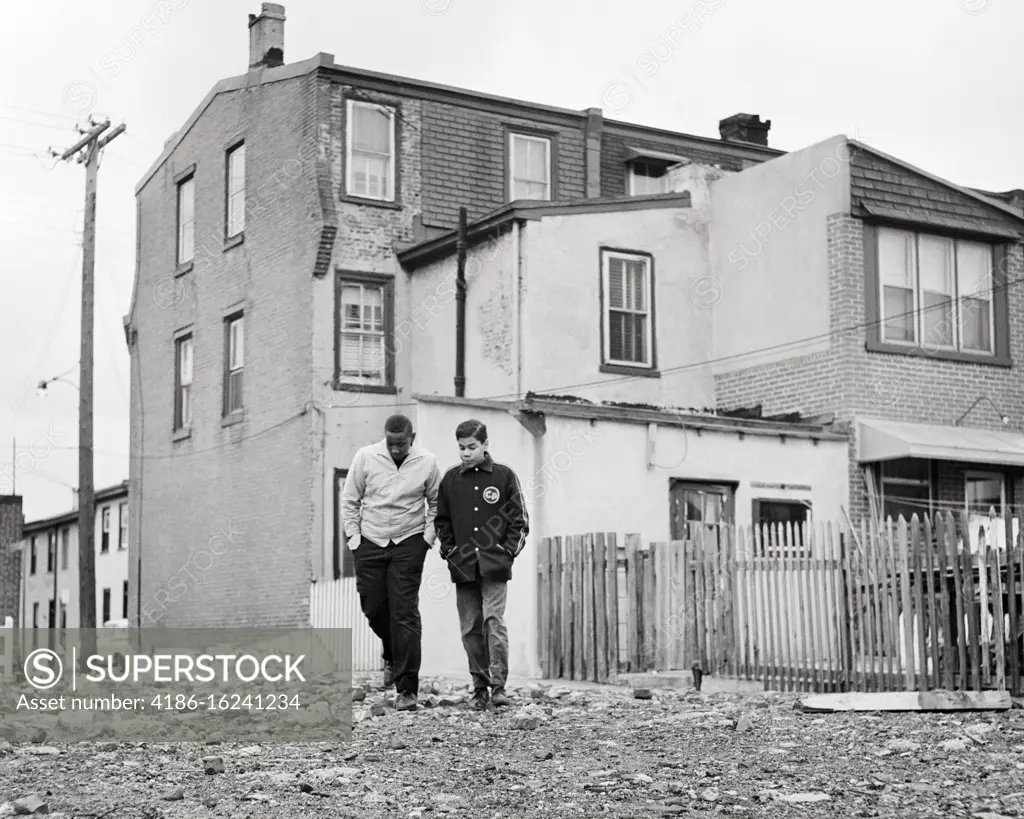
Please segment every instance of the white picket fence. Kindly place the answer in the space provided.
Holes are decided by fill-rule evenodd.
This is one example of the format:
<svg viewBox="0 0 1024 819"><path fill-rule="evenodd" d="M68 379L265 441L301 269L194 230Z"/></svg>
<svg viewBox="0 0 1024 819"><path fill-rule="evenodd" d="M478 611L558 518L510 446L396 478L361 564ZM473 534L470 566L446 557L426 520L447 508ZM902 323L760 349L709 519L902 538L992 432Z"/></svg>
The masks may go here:
<svg viewBox="0 0 1024 819"><path fill-rule="evenodd" d="M5 679L13 678L14 668L14 621L12 617L6 616L3 622L2 628L0 628L0 678Z"/></svg>
<svg viewBox="0 0 1024 819"><path fill-rule="evenodd" d="M340 578L335 580L313 582L310 593L310 625L315 628L334 629L351 628L352 671L356 673L379 672L383 667L381 642L372 631L361 609L355 578Z"/></svg>

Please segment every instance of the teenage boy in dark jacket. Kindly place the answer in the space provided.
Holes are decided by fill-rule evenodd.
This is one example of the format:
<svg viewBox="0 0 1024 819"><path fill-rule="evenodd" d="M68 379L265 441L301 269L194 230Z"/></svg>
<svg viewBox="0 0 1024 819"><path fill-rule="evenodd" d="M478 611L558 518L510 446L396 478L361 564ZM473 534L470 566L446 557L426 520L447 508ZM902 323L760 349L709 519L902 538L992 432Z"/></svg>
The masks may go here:
<svg viewBox="0 0 1024 819"><path fill-rule="evenodd" d="M486 426L478 420L468 420L458 425L455 433L462 463L447 470L440 483L435 528L441 544L440 553L447 561L455 588L463 642L475 691L471 706L477 710L485 709L489 699L496 707L512 704L504 690L507 678L509 645L504 618L507 585L514 560L524 548L529 529L528 516L517 476L509 466L491 460Z"/></svg>

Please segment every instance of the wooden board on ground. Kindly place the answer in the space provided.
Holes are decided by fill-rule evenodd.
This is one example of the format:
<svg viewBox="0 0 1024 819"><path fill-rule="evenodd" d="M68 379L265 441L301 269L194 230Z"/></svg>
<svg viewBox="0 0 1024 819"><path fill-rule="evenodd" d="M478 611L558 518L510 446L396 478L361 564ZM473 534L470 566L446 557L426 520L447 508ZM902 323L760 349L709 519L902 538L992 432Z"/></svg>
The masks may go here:
<svg viewBox="0 0 1024 819"><path fill-rule="evenodd" d="M1008 710L1013 706L1009 691L962 691L932 690L934 691L916 692L834 693L806 696L797 704L801 710L814 712L869 711L975 711Z"/></svg>

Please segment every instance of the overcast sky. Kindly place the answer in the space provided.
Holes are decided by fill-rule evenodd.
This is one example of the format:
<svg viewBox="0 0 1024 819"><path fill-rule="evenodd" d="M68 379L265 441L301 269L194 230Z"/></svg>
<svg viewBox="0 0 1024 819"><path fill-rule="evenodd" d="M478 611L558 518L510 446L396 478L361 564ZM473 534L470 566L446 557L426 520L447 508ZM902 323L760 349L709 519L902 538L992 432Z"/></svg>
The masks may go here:
<svg viewBox="0 0 1024 819"><path fill-rule="evenodd" d="M772 121L770 145L791 151L843 132L962 185L999 190L1024 187L1024 159L1019 148L1024 109L1015 63L1024 14L1021 0L772 0L631 1L520 0L513 5L463 0L375 0L366 3L293 0L286 3L285 60L292 63L326 51L339 63L569 108L603 107L608 117L716 137L718 120L737 112L756 113ZM247 15L261 10L255 0L109 0L101 4L54 0L44 6L9 2L0 70L7 79L0 94L0 255L4 312L0 333L0 493L11 491L11 441L18 439L16 482L29 520L67 511L77 479L77 392L65 382L53 383L45 400L35 395L38 380L62 374L77 383L84 166L54 161L47 150L70 148L89 114L126 122L128 131L107 148L99 175L96 281L95 465L97 487L113 484L128 477L129 362L121 322L130 305L134 268L134 187L163 144L219 79L246 72L248 61Z"/></svg>

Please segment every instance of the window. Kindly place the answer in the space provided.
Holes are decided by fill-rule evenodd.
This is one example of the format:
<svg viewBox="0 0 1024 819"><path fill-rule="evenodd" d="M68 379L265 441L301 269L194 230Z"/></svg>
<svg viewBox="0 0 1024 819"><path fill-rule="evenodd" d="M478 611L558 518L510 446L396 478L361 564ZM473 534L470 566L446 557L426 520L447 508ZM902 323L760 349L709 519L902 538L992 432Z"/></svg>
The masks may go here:
<svg viewBox="0 0 1024 819"><path fill-rule="evenodd" d="M227 152L226 193L226 238L231 238L243 233L245 226L245 144L241 143Z"/></svg>
<svg viewBox="0 0 1024 819"><path fill-rule="evenodd" d="M760 533L764 537L764 526L768 526L768 542L763 542L768 555L778 555L785 553L789 556L802 556L804 543L803 539L804 531L801 524L810 524L810 501L770 499L755 499L752 503L752 521ZM788 535L787 524L791 526L796 548L784 549L781 543L775 542L777 527L779 536L785 539Z"/></svg>
<svg viewBox="0 0 1024 819"><path fill-rule="evenodd" d="M67 570L69 565L69 545L70 529L66 527L62 530L61 539L61 569Z"/></svg>
<svg viewBox="0 0 1024 819"><path fill-rule="evenodd" d="M344 531L342 516L342 495L348 470L335 468L334 473L334 513L335 535L333 539L332 572L331 577L335 579L355 576L354 560L352 550L348 548L347 538Z"/></svg>
<svg viewBox="0 0 1024 819"><path fill-rule="evenodd" d="M225 366L224 389L224 406L223 413L225 417L235 412L241 411L243 407L242 382L244 358L244 327L242 314L237 314L225 319Z"/></svg>
<svg viewBox="0 0 1024 819"><path fill-rule="evenodd" d="M34 601L33 606L32 625L33 629L38 629L39 625L39 603Z"/></svg>
<svg viewBox="0 0 1024 819"><path fill-rule="evenodd" d="M110 525L111 523L110 506L105 506L102 511L101 551L101 553L108 553L110 545Z"/></svg>
<svg viewBox="0 0 1024 819"><path fill-rule="evenodd" d="M374 388L390 388L393 382L392 351L388 343L391 336L393 289L393 280L387 277L345 272L337 276L337 296L336 382L341 389L346 385Z"/></svg>
<svg viewBox="0 0 1024 819"><path fill-rule="evenodd" d="M102 626L111 620L111 588L104 588L102 591L102 616L100 626Z"/></svg>
<svg viewBox="0 0 1024 819"><path fill-rule="evenodd" d="M602 250L603 346L603 364L644 368L654 368L653 344L652 273L653 260L651 256Z"/></svg>
<svg viewBox="0 0 1024 819"><path fill-rule="evenodd" d="M121 550L127 548L128 540L128 507L126 503L119 504L119 526L118 549Z"/></svg>
<svg viewBox="0 0 1024 819"><path fill-rule="evenodd" d="M30 544L30 575L36 575L37 571L37 554L36 537L32 536Z"/></svg>
<svg viewBox="0 0 1024 819"><path fill-rule="evenodd" d="M668 193L668 166L663 163L648 162L640 160L630 162L629 171L629 195L635 196Z"/></svg>
<svg viewBox="0 0 1024 819"><path fill-rule="evenodd" d="M194 252L194 176L190 176L178 183L177 196L177 261L179 265L185 264L193 260Z"/></svg>
<svg viewBox="0 0 1024 819"><path fill-rule="evenodd" d="M67 629L67 605L62 601L60 604L60 629Z"/></svg>
<svg viewBox="0 0 1024 819"><path fill-rule="evenodd" d="M982 243L889 228L878 228L877 257L881 312L881 340L888 343L919 346L927 350L991 354L995 353L993 341L993 246Z"/></svg>
<svg viewBox="0 0 1024 819"><path fill-rule="evenodd" d="M47 550L47 573L51 573L55 571L56 559L57 534L55 530L47 533L47 539L48 543Z"/></svg>
<svg viewBox="0 0 1024 819"><path fill-rule="evenodd" d="M882 500L882 518L887 521L890 516L895 523L901 515L909 522L913 514L917 514L919 519L931 513L932 503L934 497L931 464L928 460L918 459L899 459L880 464L880 477Z"/></svg>
<svg viewBox="0 0 1024 819"><path fill-rule="evenodd" d="M395 200L395 110L384 106L353 100L347 100L347 121L346 190L348 195L363 198L389 202Z"/></svg>
<svg viewBox="0 0 1024 819"><path fill-rule="evenodd" d="M122 610L122 619L128 619L129 603L129 583L126 579L123 583Z"/></svg>
<svg viewBox="0 0 1024 819"><path fill-rule="evenodd" d="M551 200L551 139L512 133L510 137L510 200L528 199L537 200Z"/></svg>
<svg viewBox="0 0 1024 819"><path fill-rule="evenodd" d="M190 334L177 339L175 346L175 387L174 410L174 431L190 428L192 420L192 411L191 392L193 376L193 340Z"/></svg>
<svg viewBox="0 0 1024 819"><path fill-rule="evenodd" d="M48 616L47 627L52 629L57 627L57 601L52 598L48 600Z"/></svg>

